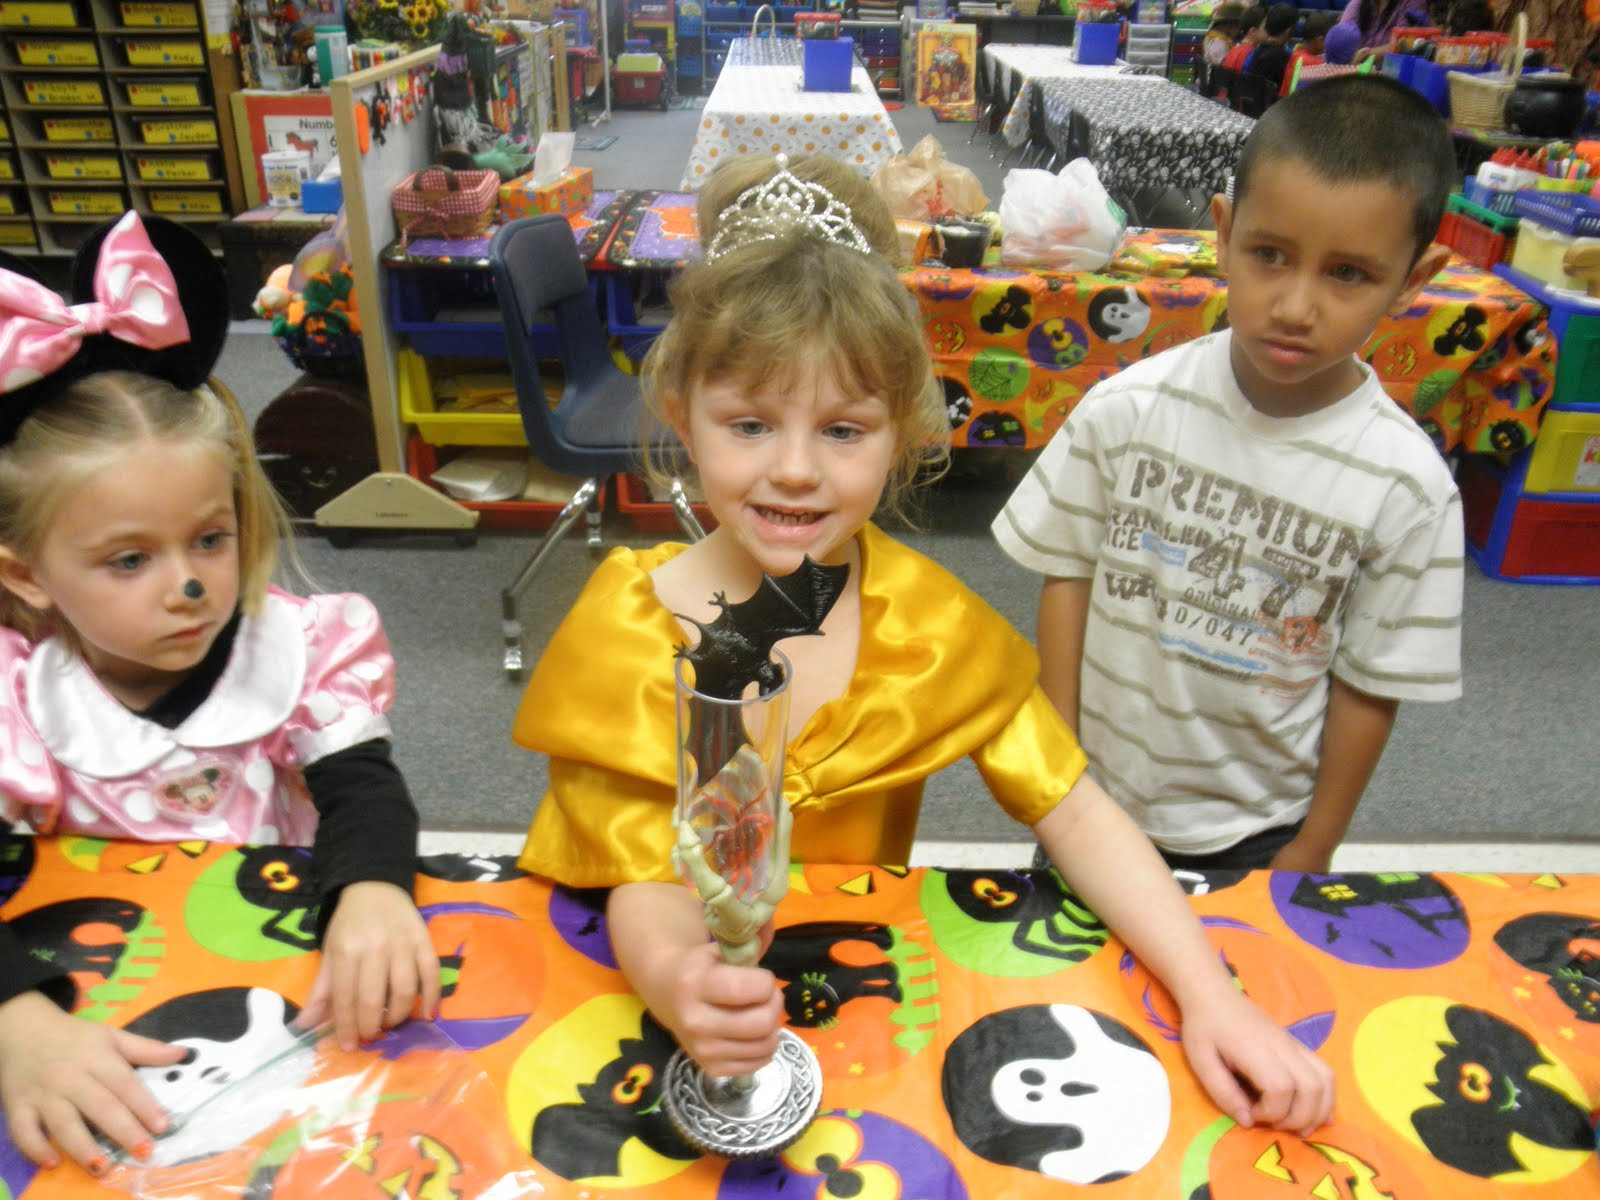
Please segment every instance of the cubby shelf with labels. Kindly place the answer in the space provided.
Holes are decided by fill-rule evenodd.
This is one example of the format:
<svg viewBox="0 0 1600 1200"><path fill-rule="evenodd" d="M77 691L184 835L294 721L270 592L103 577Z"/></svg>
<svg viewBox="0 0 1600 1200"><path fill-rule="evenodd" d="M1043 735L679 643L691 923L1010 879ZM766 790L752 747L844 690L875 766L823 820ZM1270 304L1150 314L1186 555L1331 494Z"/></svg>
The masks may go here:
<svg viewBox="0 0 1600 1200"><path fill-rule="evenodd" d="M244 206L231 125L220 118L227 94L238 86L237 62L230 53L210 48L200 0L0 0L0 93L9 139L0 152L17 177L15 184L0 175L0 194L15 196L16 215L0 211L0 241L26 247L20 227L32 229L31 247L42 255L69 255L94 227L130 208L186 223L215 247L218 227Z"/></svg>

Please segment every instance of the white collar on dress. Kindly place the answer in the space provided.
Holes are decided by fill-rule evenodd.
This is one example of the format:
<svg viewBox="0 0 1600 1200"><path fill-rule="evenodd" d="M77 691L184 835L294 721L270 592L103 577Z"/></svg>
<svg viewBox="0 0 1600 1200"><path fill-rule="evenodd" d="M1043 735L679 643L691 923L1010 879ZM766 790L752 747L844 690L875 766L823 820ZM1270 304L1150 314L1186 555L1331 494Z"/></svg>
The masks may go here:
<svg viewBox="0 0 1600 1200"><path fill-rule="evenodd" d="M241 619L229 660L211 693L179 727L169 730L130 711L106 690L86 664L53 636L39 644L27 663L25 679L27 714L53 758L67 768L94 778L119 778L149 768L177 747L196 749L230 746L258 739L287 722L300 696L306 671L306 641L296 609L282 597L269 592L262 615Z"/></svg>

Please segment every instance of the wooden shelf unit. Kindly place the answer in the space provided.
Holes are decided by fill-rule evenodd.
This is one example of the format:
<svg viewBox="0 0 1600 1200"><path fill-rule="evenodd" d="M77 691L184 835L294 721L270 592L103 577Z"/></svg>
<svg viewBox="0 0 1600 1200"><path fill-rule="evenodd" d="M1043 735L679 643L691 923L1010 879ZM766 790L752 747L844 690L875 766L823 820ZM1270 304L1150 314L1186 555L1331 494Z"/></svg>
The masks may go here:
<svg viewBox="0 0 1600 1200"><path fill-rule="evenodd" d="M17 212L0 212L0 247L49 256L70 256L92 228L130 208L190 224L216 249L220 224L246 206L226 97L239 86L238 63L226 41L228 31L207 30L202 0L0 0L0 100L9 139L0 139L0 159L9 164L10 178L0 167L0 193Z"/></svg>

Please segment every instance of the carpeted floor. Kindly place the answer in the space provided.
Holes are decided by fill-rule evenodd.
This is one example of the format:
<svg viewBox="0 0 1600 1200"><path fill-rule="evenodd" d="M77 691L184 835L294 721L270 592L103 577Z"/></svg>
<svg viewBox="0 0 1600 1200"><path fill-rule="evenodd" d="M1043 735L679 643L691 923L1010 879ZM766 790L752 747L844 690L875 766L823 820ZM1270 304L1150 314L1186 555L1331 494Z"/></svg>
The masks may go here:
<svg viewBox="0 0 1600 1200"><path fill-rule="evenodd" d="M1600 591L1580 588L1525 587L1488 580L1469 565L1464 635L1466 699L1452 705L1403 705L1399 723L1351 832L1359 841L1504 841L1595 838L1600 709L1594 685L1600 636ZM501 673L499 596L533 546L535 534L485 534L467 549L444 537L371 535L342 550L313 535L299 538L300 555L322 588L366 592L378 605L388 625L401 672L395 716L396 751L431 828L516 830L525 827L544 785L543 764L510 743L508 732L520 693ZM922 530L906 538L965 578L1028 634L1032 633L1038 581L997 551L986 529L1024 463L1024 455L963 452L949 477L927 498ZM594 168L596 188L677 187L697 122L694 110L649 111L617 109L608 120L582 127L580 134L617 139L607 152L578 149L573 161ZM951 841L1026 839L989 800L975 772L963 764L931 780L920 833L925 837ZM294 380L295 372L256 322L237 327L218 370L254 413ZM910 105L892 116L906 148L931 133L954 161L969 166L997 205L1006 167L993 142L966 124L940 124L925 110ZM580 588L593 562L577 536L553 554L522 605L535 654ZM1153 200L1157 225L1189 225L1203 198L1174 195ZM651 544L661 535L639 533L608 511L607 543Z"/></svg>

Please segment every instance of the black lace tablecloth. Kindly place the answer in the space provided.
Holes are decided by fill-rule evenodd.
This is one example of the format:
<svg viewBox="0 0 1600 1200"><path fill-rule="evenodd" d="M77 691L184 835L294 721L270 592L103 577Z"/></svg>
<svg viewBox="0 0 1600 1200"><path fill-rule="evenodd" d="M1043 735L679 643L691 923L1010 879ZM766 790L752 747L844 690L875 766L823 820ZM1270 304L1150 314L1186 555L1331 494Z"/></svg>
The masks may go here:
<svg viewBox="0 0 1600 1200"><path fill-rule="evenodd" d="M729 43L725 67L782 65L803 66L803 39L786 36L737 37ZM858 46L853 52L854 66L864 68L864 61Z"/></svg>
<svg viewBox="0 0 1600 1200"><path fill-rule="evenodd" d="M1066 158L1086 156L1093 162L1105 187L1114 192L1130 193L1144 187L1224 188L1254 121L1166 80L1133 87L1122 81L1048 78L1031 81L1038 90L1053 148ZM1071 133L1071 113L1082 115L1086 145L1076 145Z"/></svg>
<svg viewBox="0 0 1600 1200"><path fill-rule="evenodd" d="M737 37L729 43L725 67L782 65L797 66L802 64L802 42L797 38L764 36L760 37Z"/></svg>

